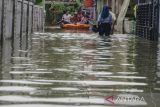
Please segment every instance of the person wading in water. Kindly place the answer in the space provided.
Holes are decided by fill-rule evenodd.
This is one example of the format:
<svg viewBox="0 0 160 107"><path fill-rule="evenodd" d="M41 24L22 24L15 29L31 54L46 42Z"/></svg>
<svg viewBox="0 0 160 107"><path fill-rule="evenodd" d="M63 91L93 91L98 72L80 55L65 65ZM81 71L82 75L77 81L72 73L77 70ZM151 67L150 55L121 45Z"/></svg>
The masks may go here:
<svg viewBox="0 0 160 107"><path fill-rule="evenodd" d="M105 36L109 36L111 32L112 20L112 16L109 11L109 7L107 6L108 5L104 6L102 11L99 15L98 20L98 31L100 36L103 36L105 33Z"/></svg>

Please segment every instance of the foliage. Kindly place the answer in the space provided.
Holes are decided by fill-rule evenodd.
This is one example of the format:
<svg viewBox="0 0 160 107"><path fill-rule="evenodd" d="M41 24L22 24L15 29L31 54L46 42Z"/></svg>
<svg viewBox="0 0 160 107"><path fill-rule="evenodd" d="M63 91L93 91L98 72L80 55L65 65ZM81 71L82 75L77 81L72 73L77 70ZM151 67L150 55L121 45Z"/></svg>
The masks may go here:
<svg viewBox="0 0 160 107"><path fill-rule="evenodd" d="M35 4L38 5L43 5L41 4L45 1L43 0L36 0Z"/></svg>
<svg viewBox="0 0 160 107"><path fill-rule="evenodd" d="M69 6L65 8L67 9L65 10L72 12L76 11L75 10L74 6Z"/></svg>
<svg viewBox="0 0 160 107"><path fill-rule="evenodd" d="M51 16L52 16L53 16L52 19L53 20L49 22L52 22L52 24L58 22L60 19L61 21L61 18L64 10L65 11L69 11L69 12L71 15L75 14L73 13L76 12L80 9L82 5L80 1L81 0L76 0L76 3L74 4L65 4L58 2L53 2L50 7L49 10L48 14L51 13L53 14L50 14L52 15L47 17L50 19Z"/></svg>
<svg viewBox="0 0 160 107"><path fill-rule="evenodd" d="M76 10L82 9L80 8L84 5L82 5L82 0L76 0L76 4L73 6L77 9Z"/></svg>
<svg viewBox="0 0 160 107"><path fill-rule="evenodd" d="M64 4L60 3L53 3L50 8L51 11L52 9L57 12L62 12L66 9L65 8Z"/></svg>
<svg viewBox="0 0 160 107"><path fill-rule="evenodd" d="M60 13L67 10L68 11L71 13L72 13L79 10L81 7L82 6L80 2L79 1L80 0L77 0L77 1L74 5L70 5L66 4L58 3L55 2L51 4L50 10L54 10L56 12L60 12Z"/></svg>

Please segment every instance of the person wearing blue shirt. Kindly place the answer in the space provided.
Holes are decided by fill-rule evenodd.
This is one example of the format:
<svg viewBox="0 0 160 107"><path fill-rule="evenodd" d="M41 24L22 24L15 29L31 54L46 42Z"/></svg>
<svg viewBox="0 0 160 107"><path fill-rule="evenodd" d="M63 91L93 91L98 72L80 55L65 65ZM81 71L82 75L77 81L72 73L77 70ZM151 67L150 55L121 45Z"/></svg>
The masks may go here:
<svg viewBox="0 0 160 107"><path fill-rule="evenodd" d="M104 6L102 11L99 15L98 20L98 27L99 35L102 36L105 34L105 36L109 36L111 32L112 18L112 16L109 11L109 7L107 6L108 5Z"/></svg>

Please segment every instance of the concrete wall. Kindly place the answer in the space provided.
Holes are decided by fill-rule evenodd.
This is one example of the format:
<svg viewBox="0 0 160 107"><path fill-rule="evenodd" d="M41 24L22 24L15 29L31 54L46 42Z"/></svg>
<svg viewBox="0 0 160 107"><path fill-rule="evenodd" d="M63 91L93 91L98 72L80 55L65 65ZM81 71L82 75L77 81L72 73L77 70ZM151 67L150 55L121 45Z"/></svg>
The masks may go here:
<svg viewBox="0 0 160 107"><path fill-rule="evenodd" d="M34 21L33 26L33 30L36 31L42 31L43 29L44 22L43 24L44 20L44 13L43 8L39 8L39 6L34 6L33 15L33 23Z"/></svg>
<svg viewBox="0 0 160 107"><path fill-rule="evenodd" d="M124 32L123 33L135 34L136 26L136 22L134 20L130 20L127 18L125 18L124 21L124 30L123 28Z"/></svg>
<svg viewBox="0 0 160 107"><path fill-rule="evenodd" d="M44 26L44 11L42 7L41 6L37 6L33 4L34 3L24 0L0 0L0 42L2 42L8 39L12 39L15 40L20 37L26 36L27 37L32 33L36 31L43 31ZM32 19L37 19L36 21ZM35 25L38 27L33 27ZM36 13L34 12L35 10L36 12Z"/></svg>

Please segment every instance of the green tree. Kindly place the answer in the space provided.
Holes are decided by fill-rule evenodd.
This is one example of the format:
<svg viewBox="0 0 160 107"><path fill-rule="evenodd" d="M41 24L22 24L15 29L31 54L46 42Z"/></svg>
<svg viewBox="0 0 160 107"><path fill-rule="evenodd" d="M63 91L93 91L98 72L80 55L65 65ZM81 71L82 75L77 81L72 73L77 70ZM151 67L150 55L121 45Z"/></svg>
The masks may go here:
<svg viewBox="0 0 160 107"><path fill-rule="evenodd" d="M36 0L36 5L43 5L45 1L46 0Z"/></svg>

